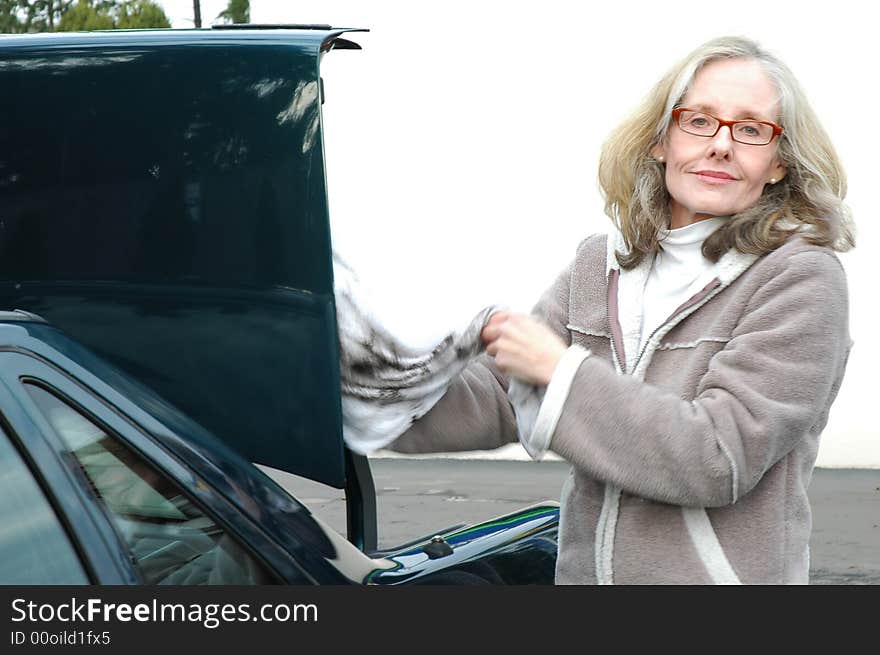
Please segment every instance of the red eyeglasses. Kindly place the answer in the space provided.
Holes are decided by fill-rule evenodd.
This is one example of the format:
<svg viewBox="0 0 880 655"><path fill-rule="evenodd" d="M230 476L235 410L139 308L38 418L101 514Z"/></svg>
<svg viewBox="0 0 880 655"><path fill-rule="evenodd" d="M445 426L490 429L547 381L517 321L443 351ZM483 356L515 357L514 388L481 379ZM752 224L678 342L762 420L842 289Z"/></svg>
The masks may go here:
<svg viewBox="0 0 880 655"><path fill-rule="evenodd" d="M767 145L777 136L782 135L783 127L768 121L746 120L725 120L704 112L682 107L677 107L672 112L672 117L680 129L689 134L704 137L714 137L722 126L729 127L732 139L738 142L751 145Z"/></svg>

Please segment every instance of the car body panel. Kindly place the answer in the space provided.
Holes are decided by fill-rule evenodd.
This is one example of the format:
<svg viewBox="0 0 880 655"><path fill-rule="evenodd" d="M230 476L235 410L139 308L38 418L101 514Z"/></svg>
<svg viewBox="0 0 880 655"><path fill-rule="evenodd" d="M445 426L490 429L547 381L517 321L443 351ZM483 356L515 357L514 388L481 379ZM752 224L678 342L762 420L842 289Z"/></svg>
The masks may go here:
<svg viewBox="0 0 880 655"><path fill-rule="evenodd" d="M82 489L74 495L62 484L66 475L68 483L76 485L64 464L66 449L34 408L21 388L21 379L40 381L88 413L170 478L201 507L245 543L284 580L302 581L305 570L322 582L343 582L338 572L325 561L334 555L332 545L311 517L307 509L274 484L267 476L146 388L98 358L49 325L24 322L14 326L0 324L4 363L0 376L8 390L14 390L27 420L6 417L20 440L26 440L27 452L44 451L37 467L45 478L48 470L54 476L46 485L63 504L64 515L86 517L103 532L104 541L120 547L102 512ZM174 432L141 408L144 404L182 432ZM76 534L77 541L90 550L96 550L95 537ZM116 557L117 563L128 556L123 552ZM87 521L74 520L75 525L86 525ZM40 445L48 442L50 454Z"/></svg>
<svg viewBox="0 0 880 655"><path fill-rule="evenodd" d="M433 558L425 550L425 541L382 554L385 558L398 565L392 569L375 571L367 581L376 584L396 584L415 581L457 567L465 571L480 571L473 565L482 564L482 570L489 569L496 580L508 584L548 584L554 578L559 510L559 503L547 502L524 508L515 512L474 525L454 529L437 534L432 539L442 538L451 551L447 556Z"/></svg>

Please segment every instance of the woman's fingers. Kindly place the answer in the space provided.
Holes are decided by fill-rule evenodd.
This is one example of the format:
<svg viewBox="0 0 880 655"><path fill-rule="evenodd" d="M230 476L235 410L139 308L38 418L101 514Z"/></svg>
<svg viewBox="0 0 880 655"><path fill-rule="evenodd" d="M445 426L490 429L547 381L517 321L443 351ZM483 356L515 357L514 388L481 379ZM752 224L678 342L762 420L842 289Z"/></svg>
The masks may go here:
<svg viewBox="0 0 880 655"><path fill-rule="evenodd" d="M484 329L483 336L487 345L486 352L493 357L500 370L504 373L537 384L547 385L566 346L546 325L528 315L522 314L509 314L505 320L490 321Z"/></svg>
<svg viewBox="0 0 880 655"><path fill-rule="evenodd" d="M501 333L501 327L508 321L510 314L509 312L496 312L489 319L481 332L481 337L483 341L487 345L498 338Z"/></svg>
<svg viewBox="0 0 880 655"><path fill-rule="evenodd" d="M516 314L508 312L498 312L491 317L481 332L481 337L483 341L487 346L502 337L505 337L513 342L522 341L528 336L525 332L533 319L530 316L522 314Z"/></svg>

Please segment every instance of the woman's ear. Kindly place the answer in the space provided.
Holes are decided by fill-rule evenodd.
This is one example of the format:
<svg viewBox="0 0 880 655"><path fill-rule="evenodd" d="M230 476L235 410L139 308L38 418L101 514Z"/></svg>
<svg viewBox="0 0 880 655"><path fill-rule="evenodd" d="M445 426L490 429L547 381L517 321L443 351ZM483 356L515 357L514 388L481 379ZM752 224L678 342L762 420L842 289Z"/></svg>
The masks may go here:
<svg viewBox="0 0 880 655"><path fill-rule="evenodd" d="M650 156L657 161L661 163L665 161L665 150L661 142L652 147L650 151Z"/></svg>
<svg viewBox="0 0 880 655"><path fill-rule="evenodd" d="M775 179L777 183L783 179L787 175L787 170L781 163L778 159L772 170L771 174L773 179Z"/></svg>

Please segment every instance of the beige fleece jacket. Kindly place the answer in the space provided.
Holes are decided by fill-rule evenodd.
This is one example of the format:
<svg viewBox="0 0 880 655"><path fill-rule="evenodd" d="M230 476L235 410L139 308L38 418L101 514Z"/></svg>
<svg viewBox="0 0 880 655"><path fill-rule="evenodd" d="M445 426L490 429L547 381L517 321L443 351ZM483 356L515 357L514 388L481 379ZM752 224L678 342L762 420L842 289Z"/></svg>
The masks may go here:
<svg viewBox="0 0 880 655"><path fill-rule="evenodd" d="M716 278L654 331L640 353L627 352L628 333L637 328L640 298L651 259L628 271L621 270L612 252L624 246L618 236L594 235L580 244L575 259L537 303L534 312L571 345L547 390L531 440L563 456L573 466L563 487L556 583L677 584L808 583L811 516L807 493L821 433L842 380L850 346L845 272L833 252L796 238L761 258L730 251L715 266ZM508 382L486 354L470 364L434 408L391 446L402 452L448 451L493 448L517 439L516 421L507 393Z"/></svg>

